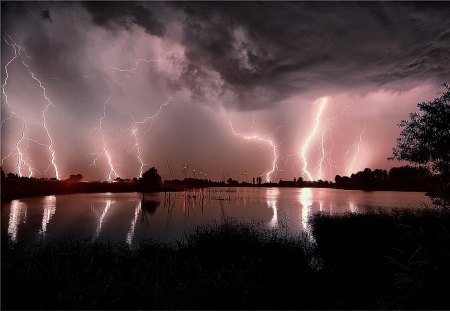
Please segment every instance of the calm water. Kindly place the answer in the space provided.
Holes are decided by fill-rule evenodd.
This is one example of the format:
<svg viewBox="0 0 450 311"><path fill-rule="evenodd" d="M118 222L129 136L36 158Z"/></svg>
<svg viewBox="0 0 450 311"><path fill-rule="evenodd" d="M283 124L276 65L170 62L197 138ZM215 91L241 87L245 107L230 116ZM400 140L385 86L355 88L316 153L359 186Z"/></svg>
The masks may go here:
<svg viewBox="0 0 450 311"><path fill-rule="evenodd" d="M249 221L262 222L266 227L285 230L286 226L289 233L297 234L303 230L308 230L308 219L315 212L322 211L334 214L343 212L364 213L374 208L393 209L418 207L429 201L423 192L393 192L381 191L367 192L355 190L322 189L312 188L211 188L186 192L145 194L145 201L141 201L142 195L138 193L108 193L61 195L22 199L2 203L2 235L6 235L10 241L33 241L71 238L97 240L122 240L132 245L149 238L167 241L181 238L195 226L215 221L219 223L228 217Z"/></svg>

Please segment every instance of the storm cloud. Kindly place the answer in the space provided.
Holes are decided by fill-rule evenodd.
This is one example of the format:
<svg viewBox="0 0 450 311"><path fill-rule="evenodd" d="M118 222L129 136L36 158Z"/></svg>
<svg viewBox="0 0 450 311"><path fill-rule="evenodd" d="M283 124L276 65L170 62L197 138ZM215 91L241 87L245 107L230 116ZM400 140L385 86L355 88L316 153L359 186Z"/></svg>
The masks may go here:
<svg viewBox="0 0 450 311"><path fill-rule="evenodd" d="M230 89L237 95L239 109L258 109L254 105L268 105L300 92L309 92L315 89L332 90L339 88L349 89L364 86L376 87L403 80L413 81L431 79L438 81L448 78L450 58L450 22L448 16L450 6L447 2L433 3L337 2L230 2L146 3L142 4L126 3L110 3L106 6L85 2L86 7L92 15L94 22L105 26L113 23L127 27L124 20L133 21L151 33L162 36L161 25L165 22L181 22L183 30L182 40L186 48L187 63L181 79L197 94L201 94L202 86L192 82L205 80L210 71L219 73L223 89ZM174 15L160 14L164 9L174 11ZM147 17L143 23L144 13Z"/></svg>
<svg viewBox="0 0 450 311"><path fill-rule="evenodd" d="M387 168L397 163L386 162L398 134L397 123L408 116L418 102L436 97L442 83L450 79L450 4L446 2L100 2L80 2L2 2L2 83L5 83L5 65L16 53L9 39L20 45L23 58L17 57L8 68L9 77L5 89L10 105L29 121L27 137L46 143L48 139L43 129L42 110L46 103L39 87L29 71L41 80L54 104L48 113L48 121L62 174L82 173L90 179L104 179L109 169L104 157L91 166L93 160L102 150L98 128L100 118L105 114L103 126L120 177L135 177L139 171L139 163L130 133L133 122L142 121L160 111L151 126L147 123L138 128L147 134L139 139L143 161L162 170L170 159L181 171L182 163L206 171L213 178L221 178L224 170L234 177L246 170L251 177L265 173L273 162L272 153L266 147L240 139L231 133L229 119L237 132L267 134L276 143L279 153L277 179L302 175L298 152L310 130L319 98L327 96L330 102L324 113L324 145L330 150L325 179L332 179L335 174L347 174L357 138L363 131L366 142L355 169L367 166ZM12 152L4 164L6 171L15 171L17 161L14 146L20 136L22 121L3 104L2 120L8 119L2 127L2 158ZM41 145L23 142L27 157L43 176L50 176L48 151ZM317 137L310 150L311 167L316 169L319 151ZM158 110L165 101L170 104Z"/></svg>

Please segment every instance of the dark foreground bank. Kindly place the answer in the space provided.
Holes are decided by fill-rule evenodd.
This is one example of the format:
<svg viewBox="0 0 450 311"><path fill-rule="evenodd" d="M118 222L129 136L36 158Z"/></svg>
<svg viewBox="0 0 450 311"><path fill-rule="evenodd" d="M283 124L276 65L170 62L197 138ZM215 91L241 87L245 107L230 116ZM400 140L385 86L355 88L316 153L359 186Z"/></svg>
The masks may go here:
<svg viewBox="0 0 450 311"><path fill-rule="evenodd" d="M401 212L391 215L377 213L369 215L350 214L339 216L318 215L311 220L312 237L290 238L253 224L240 224L229 220L226 224L200 227L183 241L171 244L161 244L150 241L142 243L138 249L130 249L126 244L71 241L30 247L2 242L2 309L232 309L450 309L450 212L429 211Z"/></svg>

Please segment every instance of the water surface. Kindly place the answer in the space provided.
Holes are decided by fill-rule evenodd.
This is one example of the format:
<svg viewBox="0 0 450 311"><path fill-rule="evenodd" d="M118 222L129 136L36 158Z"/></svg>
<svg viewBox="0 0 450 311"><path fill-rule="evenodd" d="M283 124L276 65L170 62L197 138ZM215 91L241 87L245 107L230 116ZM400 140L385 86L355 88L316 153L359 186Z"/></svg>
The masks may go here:
<svg viewBox="0 0 450 311"><path fill-rule="evenodd" d="M209 223L213 221L219 223L230 217L245 221L254 221L262 223L269 228L286 231L292 236L308 229L308 220L313 213L320 211L333 214L346 212L363 213L379 208L386 210L420 207L430 202L423 192L368 191L316 188L207 188L182 192L146 194L143 201L141 193L108 193L57 195L22 199L2 203L2 234L12 242L49 240L70 238L77 239L123 241L135 246L141 239L154 239L164 241L170 241L181 238L196 226Z"/></svg>

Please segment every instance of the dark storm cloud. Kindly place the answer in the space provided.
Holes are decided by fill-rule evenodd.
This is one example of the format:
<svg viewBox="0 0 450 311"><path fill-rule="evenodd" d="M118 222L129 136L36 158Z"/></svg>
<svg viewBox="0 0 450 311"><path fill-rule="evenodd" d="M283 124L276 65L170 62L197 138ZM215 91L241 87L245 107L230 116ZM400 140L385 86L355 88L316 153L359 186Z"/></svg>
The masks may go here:
<svg viewBox="0 0 450 311"><path fill-rule="evenodd" d="M8 17L10 15L8 14L13 14L17 16L20 16L27 12L27 3L23 2L9 2L3 1L2 3L1 1L2 19L2 23L4 23L4 19Z"/></svg>
<svg viewBox="0 0 450 311"><path fill-rule="evenodd" d="M103 26L111 28L118 26L129 28L131 24L139 25L152 35L162 36L165 32L165 28L164 24L157 20L149 8L145 6L145 3L135 2L104 2L86 1L81 4L92 14L94 23L100 26Z"/></svg>
<svg viewBox="0 0 450 311"><path fill-rule="evenodd" d="M27 2L9 1L5 1L1 3L2 15L2 20L6 19L7 21L11 18L17 18L23 17L26 13L33 10L35 14L40 16L44 20L49 21L47 22L52 22L51 14L49 9L43 9L40 2ZM1 24L6 24L3 20Z"/></svg>
<svg viewBox="0 0 450 311"><path fill-rule="evenodd" d="M71 60L76 59L79 49L75 47L82 45L82 39L71 30L70 36L56 36L43 27L49 21L53 22L50 14L50 9L45 7L43 3L38 3L32 2L23 4L14 2L7 2L4 6L6 10L2 12L3 30L11 35L18 29L26 31L26 35L23 43L26 48L27 55L30 56L29 62L35 67L45 68L44 72L49 76L56 76L68 73L70 75L69 79L80 76ZM69 9L77 10L77 6L69 3L47 3L56 14L61 14L61 11ZM63 28L60 22L53 27L55 33L58 33L57 27ZM2 48L10 49L10 47L2 44Z"/></svg>
<svg viewBox="0 0 450 311"><path fill-rule="evenodd" d="M45 9L47 10L42 10L40 16L41 14L41 16L44 20L48 20L51 24L52 23L52 19L51 18L49 9Z"/></svg>
<svg viewBox="0 0 450 311"><path fill-rule="evenodd" d="M91 107L93 101L97 100L97 97L101 97L99 90L105 90L103 79L96 79L94 85L92 79L87 78L84 50L87 44L86 29L93 29L93 24L86 25L80 18L83 10L78 3L68 2L2 2L2 34L7 33L25 48L27 62L44 82L55 86L67 98L77 102L77 106L68 104L64 106L80 117ZM11 46L2 43L2 52L10 52ZM16 38L17 34L20 40Z"/></svg>
<svg viewBox="0 0 450 311"><path fill-rule="evenodd" d="M243 3L228 2L224 3L184 3L185 21L184 42L188 48L186 55L190 61L198 67L207 67L217 71L224 80L240 95L242 108L253 108L245 106L251 98L254 103L256 89L265 89L264 96L256 96L268 103L293 94L330 86L334 88L370 85L380 86L402 79L413 81L427 79L448 80L450 57L448 3L331 3L323 2L291 3L255 2ZM236 46L236 31L243 31L246 36L244 43ZM242 65L243 56L247 64Z"/></svg>
<svg viewBox="0 0 450 311"><path fill-rule="evenodd" d="M174 24L181 26L181 39L185 49L186 60L178 82L189 89L195 98L209 99L207 94L223 95L233 93L231 103L223 101L242 110L263 108L293 95L310 93L314 94L383 86L392 87L392 82L418 82L429 79L440 83L449 79L450 48L449 39L450 35L449 2L422 3L384 2L182 2L87 2L75 3L41 3L36 11L46 22L62 6L72 6L74 11L87 10L94 26L103 27L114 32L122 27L130 31L133 25L138 25L150 34L161 37L171 37L170 26ZM82 42L67 43L48 39L44 33L28 38L27 45L39 64L45 67L48 72L66 72L70 80L81 76L68 61L67 55L75 55L78 51L76 46L83 46ZM17 17L21 11L33 5L8 4L9 16ZM74 37L73 40L83 41L83 37ZM58 60L58 55L64 55L65 60ZM51 55L52 51L62 51Z"/></svg>
<svg viewBox="0 0 450 311"><path fill-rule="evenodd" d="M364 129L366 121L375 124L371 135L368 127L367 142L378 141L362 158L361 163L384 163L395 141L388 140L397 135L395 124L413 110L419 100L432 99L436 91L435 86L449 80L449 44L450 34L449 3L357 2L334 3L319 2L2 2L2 36L7 32L23 49L24 57L29 67L47 88L46 92L56 106L49 111L48 123L55 140L56 159L63 175L80 172L89 178L104 178L109 167L106 158L100 159L98 167L91 166L92 154L101 150L99 120L105 111L105 101L109 98L104 125L115 161L122 176L135 177L139 167L133 150L129 150L128 134L121 137L115 130L129 128L131 120L122 113L128 113L140 120L158 111L159 105L171 97L170 105L163 108L151 133L142 140L142 155L146 162L164 168L169 157L181 164L187 161L194 167L214 173L220 161L234 170L237 162L242 170L254 165L253 174L261 174L272 162L270 150L263 150L248 158L251 164L242 164L242 152L257 145L232 135L226 117L231 117L235 129L243 134L253 132L252 115L246 111L258 112L254 129L259 133L269 133L279 124L288 123L284 131L272 136L280 146L280 156L296 153L310 128L317 97L330 96L327 117L345 111L342 126L342 139L337 135L337 145L352 148L355 131ZM10 66L7 91L11 105L34 120L27 134L46 143L47 137L42 127L42 108L45 104L41 89L18 57ZM15 118L6 123L2 150L13 150L17 137L21 132L21 120ZM48 167L49 155L40 145L32 146L29 156L42 172ZM14 56L14 48L2 41L3 65ZM336 151L341 171L345 170L347 157ZM18 159L10 157L7 168L13 171ZM9 108L3 105L2 112L10 114ZM140 59L159 60L146 63ZM378 156L371 155L376 148ZM161 152L161 145L168 146Z"/></svg>
<svg viewBox="0 0 450 311"><path fill-rule="evenodd" d="M210 86L210 71L218 72L223 83L216 83L221 89L215 93L221 94L229 89L233 91L241 109L254 109L256 105L263 107L293 94L321 90L367 86L380 86L399 80L417 81L432 78L439 82L448 79L450 58L449 32L450 24L448 17L449 3L348 2L344 3L328 2L199 2L177 3L139 2L82 2L83 6L90 12L94 23L112 29L118 26L128 28L133 24L141 26L150 34L161 36L165 35L166 23L181 22L183 26L183 43L186 47L186 56L188 60L180 81L188 86L196 97L202 96ZM169 16L161 14L162 10L172 12Z"/></svg>

